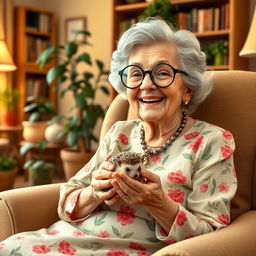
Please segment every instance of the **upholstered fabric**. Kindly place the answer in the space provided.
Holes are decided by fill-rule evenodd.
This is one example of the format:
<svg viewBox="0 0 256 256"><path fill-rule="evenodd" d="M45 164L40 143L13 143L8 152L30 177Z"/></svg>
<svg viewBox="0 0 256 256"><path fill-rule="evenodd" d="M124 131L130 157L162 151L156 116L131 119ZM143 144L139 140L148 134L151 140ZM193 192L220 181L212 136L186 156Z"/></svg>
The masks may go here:
<svg viewBox="0 0 256 256"><path fill-rule="evenodd" d="M232 208L231 212L233 221L230 226L215 232L185 240L181 242L168 246L153 255L156 256L196 256L200 255L215 256L254 256L256 251L256 233L255 229L256 217L256 175L256 120L255 116L256 102L256 73L252 72L238 71L216 71L214 77L214 89L211 95L200 107L193 116L199 119L204 120L230 130L233 134L236 142L235 159L236 170L238 178L238 192L232 203ZM48 226L57 220L57 202L59 194L59 184L51 185L14 190L0 193L0 241L12 234L23 231L30 230ZM112 124L117 120L133 119L135 117L126 100L123 100L119 95L112 103L104 120L102 128L101 139Z"/></svg>

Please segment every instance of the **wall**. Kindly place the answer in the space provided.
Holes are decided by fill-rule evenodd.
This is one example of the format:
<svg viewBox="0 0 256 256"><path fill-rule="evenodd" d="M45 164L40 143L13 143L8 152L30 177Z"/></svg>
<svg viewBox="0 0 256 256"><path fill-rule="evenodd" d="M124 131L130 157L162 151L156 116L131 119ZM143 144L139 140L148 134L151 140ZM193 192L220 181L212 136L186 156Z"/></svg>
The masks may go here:
<svg viewBox="0 0 256 256"><path fill-rule="evenodd" d="M250 22L253 16L253 13L256 8L256 0L251 0L250 3ZM249 64L249 70L254 71L256 71L256 59L250 59Z"/></svg>
<svg viewBox="0 0 256 256"><path fill-rule="evenodd" d="M17 6L23 6L22 5L54 11L57 16L57 23L58 39L61 44L65 43L65 18L84 16L87 18L87 28L92 34L89 40L93 47L88 47L87 50L93 58L97 58L103 61L108 68L111 57L112 43L112 9L110 0L71 0L43 0L45 1L37 0L14 0L14 5ZM73 104L71 95L66 94L66 96L62 99L58 99L58 112L61 114L71 114L68 110ZM106 108L109 104L109 99L100 93L97 98L97 102L100 102ZM96 134L99 134L101 123L98 123L96 130Z"/></svg>

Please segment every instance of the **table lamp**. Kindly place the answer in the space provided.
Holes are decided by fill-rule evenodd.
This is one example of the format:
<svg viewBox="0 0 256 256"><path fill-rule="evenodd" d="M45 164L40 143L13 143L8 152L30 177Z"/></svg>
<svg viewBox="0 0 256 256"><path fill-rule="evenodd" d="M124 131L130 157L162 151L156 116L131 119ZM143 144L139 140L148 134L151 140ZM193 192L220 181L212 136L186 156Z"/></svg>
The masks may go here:
<svg viewBox="0 0 256 256"><path fill-rule="evenodd" d="M12 71L16 70L16 66L15 66L13 61L6 44L4 40L2 39L0 39L0 72L5 72Z"/></svg>
<svg viewBox="0 0 256 256"><path fill-rule="evenodd" d="M254 12L254 13L252 21L249 32L247 36L247 38L243 47L239 54L239 56L248 57L256 57L256 6Z"/></svg>

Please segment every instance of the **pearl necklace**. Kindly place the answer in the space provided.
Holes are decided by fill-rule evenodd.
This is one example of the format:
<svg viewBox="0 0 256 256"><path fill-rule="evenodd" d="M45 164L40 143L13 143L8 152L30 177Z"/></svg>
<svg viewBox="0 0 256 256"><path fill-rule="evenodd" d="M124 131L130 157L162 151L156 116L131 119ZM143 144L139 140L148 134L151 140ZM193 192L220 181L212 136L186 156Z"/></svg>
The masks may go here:
<svg viewBox="0 0 256 256"><path fill-rule="evenodd" d="M144 152L142 155L144 163L145 164L146 164L150 157L150 156L159 154L160 152L164 152L168 147L172 145L172 144L180 134L184 128L186 124L187 119L187 115L186 112L182 112L182 119L179 127L173 135L168 139L164 145L158 148L153 148L153 149L145 145L145 132L143 126L141 127L140 134L140 141L142 148Z"/></svg>

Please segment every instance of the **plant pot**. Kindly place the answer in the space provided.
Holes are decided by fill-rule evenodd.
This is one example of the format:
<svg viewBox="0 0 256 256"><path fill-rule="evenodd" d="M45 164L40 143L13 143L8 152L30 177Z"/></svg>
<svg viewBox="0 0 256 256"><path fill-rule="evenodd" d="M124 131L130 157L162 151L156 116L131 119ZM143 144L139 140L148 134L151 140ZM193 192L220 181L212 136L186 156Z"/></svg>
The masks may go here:
<svg viewBox="0 0 256 256"><path fill-rule="evenodd" d="M0 191L8 190L13 188L14 183L18 169L17 167L11 170L5 171L7 170L0 170Z"/></svg>
<svg viewBox="0 0 256 256"><path fill-rule="evenodd" d="M217 66L223 65L224 61L224 58L222 53L217 53L214 57L214 65Z"/></svg>
<svg viewBox="0 0 256 256"><path fill-rule="evenodd" d="M6 112L2 114L2 124L5 126L16 126L18 123L18 113L16 112Z"/></svg>
<svg viewBox="0 0 256 256"><path fill-rule="evenodd" d="M24 121L22 122L23 130L23 137L26 141L35 143L45 139L45 130L48 124L45 120L45 122L32 122Z"/></svg>
<svg viewBox="0 0 256 256"><path fill-rule="evenodd" d="M91 159L95 152L77 152L71 149L62 149L60 153L61 158L63 162L64 171L66 180L68 180L72 177Z"/></svg>
<svg viewBox="0 0 256 256"><path fill-rule="evenodd" d="M51 184L54 172L54 168L47 168L41 167L39 168L29 168L29 184L32 186L40 185Z"/></svg>
<svg viewBox="0 0 256 256"><path fill-rule="evenodd" d="M48 142L54 144L62 144L64 142L65 138L64 136L59 138L58 135L62 132L64 128L63 125L62 125L58 123L54 123L54 124L48 126L45 130L45 137Z"/></svg>

